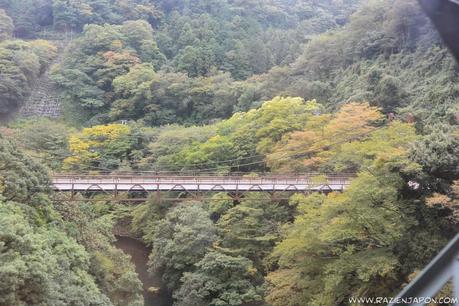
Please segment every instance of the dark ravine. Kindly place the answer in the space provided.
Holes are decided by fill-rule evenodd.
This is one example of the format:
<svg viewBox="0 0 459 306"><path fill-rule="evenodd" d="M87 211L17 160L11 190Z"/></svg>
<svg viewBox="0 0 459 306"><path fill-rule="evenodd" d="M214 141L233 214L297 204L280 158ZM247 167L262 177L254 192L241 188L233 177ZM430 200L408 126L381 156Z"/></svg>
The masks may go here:
<svg viewBox="0 0 459 306"><path fill-rule="evenodd" d="M159 293L154 294L149 292L149 288L162 288L161 275L151 275L147 270L148 257L150 253L150 249L145 244L138 240L130 237L116 236L117 240L114 245L127 254L131 256L131 261L135 264L135 268L143 285L143 293L145 302L145 306L168 306L172 305L172 300L170 294L165 290L160 289Z"/></svg>

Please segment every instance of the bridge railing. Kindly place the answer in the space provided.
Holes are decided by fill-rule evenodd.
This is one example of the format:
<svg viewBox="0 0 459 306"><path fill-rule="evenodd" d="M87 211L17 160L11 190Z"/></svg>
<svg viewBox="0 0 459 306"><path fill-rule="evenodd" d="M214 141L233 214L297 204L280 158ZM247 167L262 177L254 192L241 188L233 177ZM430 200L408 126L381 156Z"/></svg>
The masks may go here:
<svg viewBox="0 0 459 306"><path fill-rule="evenodd" d="M53 176L53 184L73 184L78 185L89 184L98 184L102 185L107 184L179 184L186 185L213 184L217 185L222 184L242 184L265 185L290 185L295 184L315 186L316 185L350 185L350 179L354 176L340 174L330 175L326 176L308 173L309 174L290 176L286 174L279 175L259 176L213 175L186 176L172 175L144 175L110 174L106 175L80 174L57 174Z"/></svg>
<svg viewBox="0 0 459 306"><path fill-rule="evenodd" d="M129 177L133 176L138 177L201 177L220 177L218 178L227 177L232 178L236 177L247 178L260 178L273 177L277 178L282 177L312 177L310 178L319 177L345 177L343 178L355 177L355 173L320 173L316 172L300 173L294 173L296 172L278 174L270 172L249 173L243 172L220 173L212 172L189 172L185 171L181 172L142 171L136 172L101 172L91 172L83 173L79 172L71 173L52 173L52 177Z"/></svg>

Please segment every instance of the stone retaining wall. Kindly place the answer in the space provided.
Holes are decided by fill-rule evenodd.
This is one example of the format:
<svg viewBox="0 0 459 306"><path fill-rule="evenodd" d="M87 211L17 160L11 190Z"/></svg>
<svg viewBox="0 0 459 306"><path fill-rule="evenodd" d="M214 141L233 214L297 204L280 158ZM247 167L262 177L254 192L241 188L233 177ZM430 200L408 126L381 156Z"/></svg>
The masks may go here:
<svg viewBox="0 0 459 306"><path fill-rule="evenodd" d="M39 77L35 83L31 94L28 98L19 112L20 117L42 117L55 118L60 116L61 111L60 94L59 90L49 76L49 69ZM58 55L51 65L60 63L66 47L70 41L70 40L59 40L49 41L58 47Z"/></svg>

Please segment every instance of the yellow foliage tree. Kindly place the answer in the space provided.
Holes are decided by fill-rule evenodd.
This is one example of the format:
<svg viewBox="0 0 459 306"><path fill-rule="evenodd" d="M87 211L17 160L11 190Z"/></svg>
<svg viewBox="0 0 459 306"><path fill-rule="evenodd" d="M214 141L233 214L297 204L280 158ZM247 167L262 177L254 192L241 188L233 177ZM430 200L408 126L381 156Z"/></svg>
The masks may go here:
<svg viewBox="0 0 459 306"><path fill-rule="evenodd" d="M365 139L370 133L376 129L378 122L382 120L383 116L379 109L371 106L367 103L350 103L345 105L335 115L327 114L319 115L310 119L307 123L305 129L288 134L277 144L272 153L268 155L267 160L268 164L273 170L282 171L303 170L317 170L324 166L337 152L342 144Z"/></svg>
<svg viewBox="0 0 459 306"><path fill-rule="evenodd" d="M114 168L123 160L127 158L131 149L132 141L130 136L131 132L129 126L120 124L111 124L107 125L100 125L84 129L80 132L69 136L69 148L72 155L68 157L64 160L64 169L77 169L86 170L90 169L103 170L110 170Z"/></svg>

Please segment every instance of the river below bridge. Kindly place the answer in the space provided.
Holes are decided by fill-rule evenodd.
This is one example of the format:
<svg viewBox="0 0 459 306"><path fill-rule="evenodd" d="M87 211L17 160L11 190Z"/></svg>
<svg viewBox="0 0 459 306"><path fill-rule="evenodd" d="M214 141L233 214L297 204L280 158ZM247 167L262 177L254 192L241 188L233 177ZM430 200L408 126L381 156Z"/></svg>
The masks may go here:
<svg viewBox="0 0 459 306"><path fill-rule="evenodd" d="M148 257L150 253L150 249L143 243L135 239L128 237L116 236L117 240L114 245L125 253L131 256L131 260L135 265L135 269L143 285L143 294L145 302L145 306L168 306L172 305L172 300L169 294L165 290L161 290L159 294L153 294L148 292L148 288L153 287L162 287L161 275L151 275L147 270Z"/></svg>

